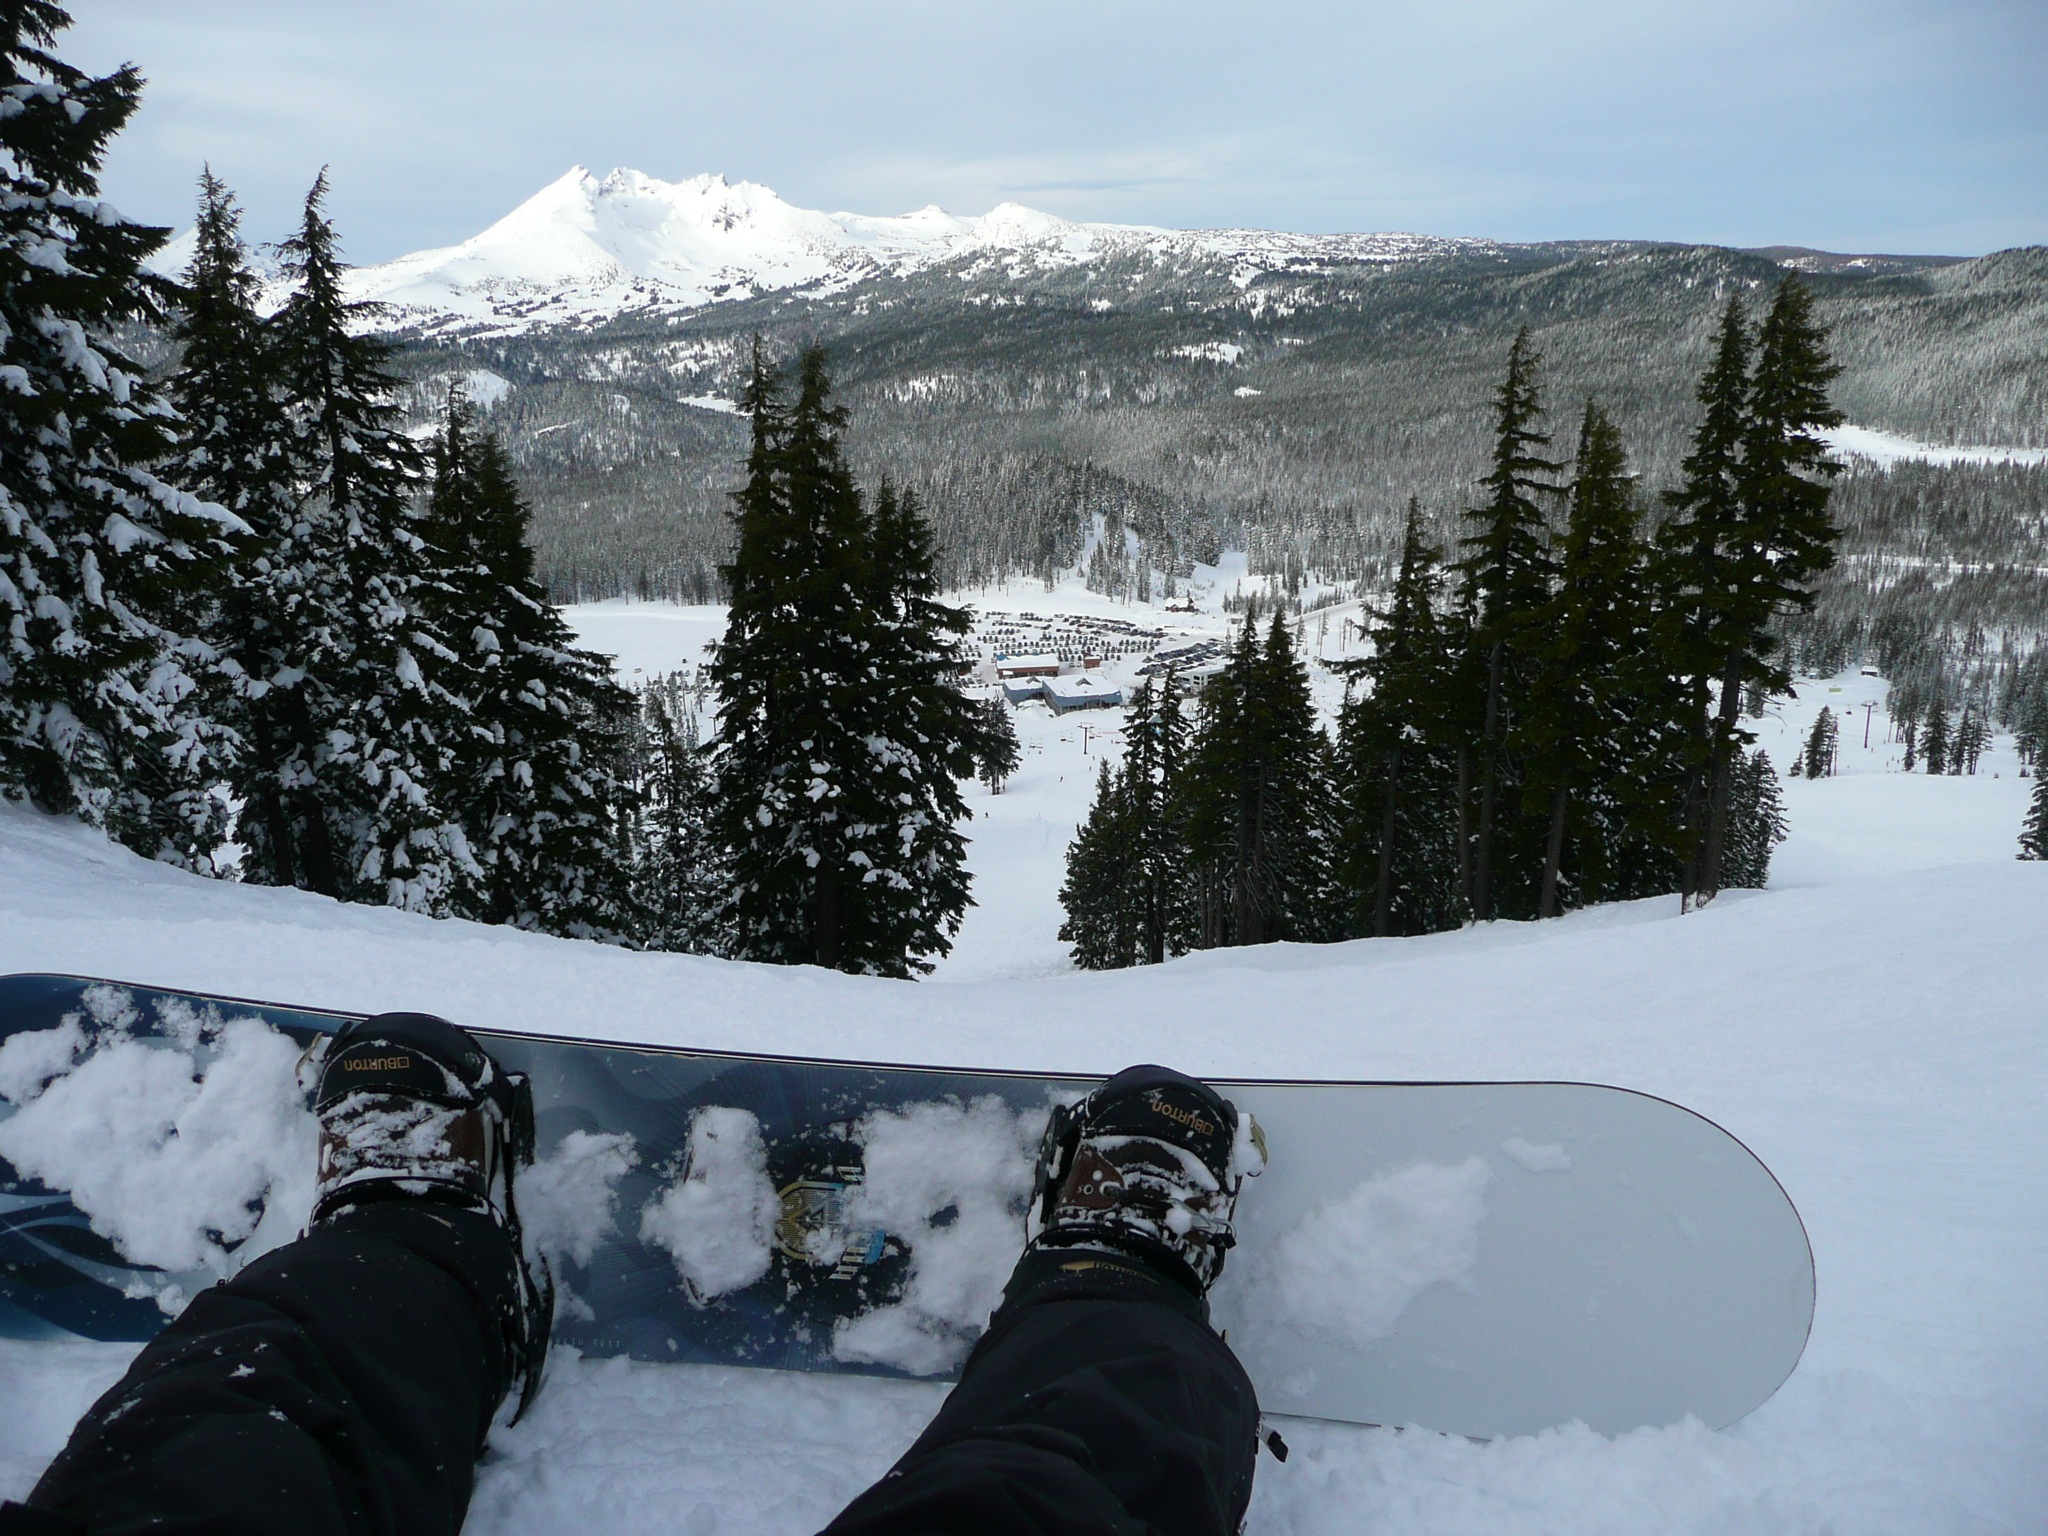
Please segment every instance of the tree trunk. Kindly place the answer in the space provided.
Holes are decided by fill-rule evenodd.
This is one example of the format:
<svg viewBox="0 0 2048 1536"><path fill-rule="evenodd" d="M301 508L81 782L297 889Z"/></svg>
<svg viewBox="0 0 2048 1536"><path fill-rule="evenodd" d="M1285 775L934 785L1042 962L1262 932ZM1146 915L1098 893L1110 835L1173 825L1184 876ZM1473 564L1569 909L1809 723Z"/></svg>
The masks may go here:
<svg viewBox="0 0 2048 1536"><path fill-rule="evenodd" d="M1489 663L1489 680L1482 735L1482 783L1473 892L1473 917L1480 922L1493 917L1491 888L1493 838L1498 788L1498 752L1496 743L1504 650L1504 640L1497 640L1492 647Z"/></svg>
<svg viewBox="0 0 2048 1536"><path fill-rule="evenodd" d="M815 963L829 968L839 969L844 956L844 939L840 893L835 879L827 866L821 863L813 893L813 940Z"/></svg>
<svg viewBox="0 0 2048 1536"><path fill-rule="evenodd" d="M1385 777L1382 822L1375 893L1372 935L1377 938L1389 936L1394 844L1397 821L1397 805L1401 750L1398 740L1389 755Z"/></svg>
<svg viewBox="0 0 2048 1536"><path fill-rule="evenodd" d="M1680 866L1681 914L1690 909L1698 890L1700 870L1704 849L1705 782L1709 771L1707 760L1710 752L1711 725L1705 699L1702 695L1693 714L1691 760L1686 764L1681 826L1685 835Z"/></svg>
<svg viewBox="0 0 2048 1536"><path fill-rule="evenodd" d="M270 882L280 887L291 888L297 885L297 868L291 826L275 771L276 763L273 734L268 712L259 706L256 711L255 728L257 750L264 774L264 786L259 795L262 816L270 843Z"/></svg>
<svg viewBox="0 0 2048 1536"><path fill-rule="evenodd" d="M346 899L323 805L316 788L308 787L291 792L290 798L300 829L297 838L298 863L308 889L337 900ZM290 739L293 747L310 751L313 732L310 715L303 697L295 688L290 695Z"/></svg>
<svg viewBox="0 0 2048 1536"><path fill-rule="evenodd" d="M1456 823L1459 895L1465 910L1466 920L1470 922L1474 910L1473 901L1471 845L1469 805L1470 793L1470 755L1468 746L1461 744L1457 751Z"/></svg>
<svg viewBox="0 0 2048 1536"><path fill-rule="evenodd" d="M1255 835L1247 828L1240 828L1232 894L1233 945L1249 945L1261 943L1264 937L1256 885L1258 851L1252 839Z"/></svg>
<svg viewBox="0 0 2048 1536"><path fill-rule="evenodd" d="M1558 886L1568 810L1569 790L1561 785L1553 797L1552 812L1539 898L1539 918L1548 919L1558 915Z"/></svg>
<svg viewBox="0 0 2048 1536"><path fill-rule="evenodd" d="M1719 728L1712 744L1712 775L1710 781L1707 827L1696 905L1710 900L1719 891L1726 835L1732 777L1732 754L1740 707L1740 657L1730 657L1717 711Z"/></svg>
<svg viewBox="0 0 2048 1536"><path fill-rule="evenodd" d="M1145 964L1162 964L1165 957L1165 905L1163 872L1159 867L1162 861L1149 853L1142 868L1142 883L1145 896Z"/></svg>

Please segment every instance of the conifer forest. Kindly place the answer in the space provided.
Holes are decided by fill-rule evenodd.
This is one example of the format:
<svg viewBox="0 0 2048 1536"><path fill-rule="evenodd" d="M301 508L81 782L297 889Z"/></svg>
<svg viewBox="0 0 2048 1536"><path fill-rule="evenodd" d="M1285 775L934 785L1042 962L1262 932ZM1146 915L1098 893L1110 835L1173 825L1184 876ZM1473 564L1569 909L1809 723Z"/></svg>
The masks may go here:
<svg viewBox="0 0 2048 1536"><path fill-rule="evenodd" d="M1764 881L1785 826L1777 778L1832 773L1838 722L1825 712L1796 762L1773 766L1744 724L1804 670L1868 662L1891 679L1911 770L1962 772L2005 729L2032 763L2048 751L2048 468L2016 464L1843 466L1822 436L1873 404L1918 429L2029 444L2046 432L2039 360L2015 361L2048 275L2042 252L1860 271L1704 248L1554 247L1455 255L1385 273L1278 272L1218 300L1215 273L1099 273L1163 301L1145 321L1046 277L1008 309L960 302L959 274L880 278L795 300L523 335L420 333L352 297L323 171L282 241L252 242L231 188L201 177L189 263L173 278L149 265L170 231L129 222L98 198L98 171L143 89L133 68L94 78L58 56L63 9L22 0L0 36L0 792L196 873L623 945L911 978L944 955L970 903L963 782L999 791L1020 760L1008 706L963 691L970 613L946 594L1085 566L1090 587L1149 600L1228 548L1248 551L1253 581L1222 668L1197 689L1170 670L1140 688L1067 863L1062 936L1083 968L1152 964L1197 948L1412 934L1665 893L1691 904ZM628 689L555 604L628 593L730 605L709 667ZM1369 603L1370 653L1349 662L1334 729L1319 719L1293 629L1310 578ZM1318 361L1271 394L1221 370L1300 349ZM1938 377L1901 360L1937 331L1951 339ZM2048 800L2036 794L2021 853L2048 856ZM724 392L736 411L676 405L678 385ZM1944 386L1971 395L1968 420L1943 415ZM1191 324L1218 335L1168 349ZM1130 541L1088 542L1103 520Z"/></svg>

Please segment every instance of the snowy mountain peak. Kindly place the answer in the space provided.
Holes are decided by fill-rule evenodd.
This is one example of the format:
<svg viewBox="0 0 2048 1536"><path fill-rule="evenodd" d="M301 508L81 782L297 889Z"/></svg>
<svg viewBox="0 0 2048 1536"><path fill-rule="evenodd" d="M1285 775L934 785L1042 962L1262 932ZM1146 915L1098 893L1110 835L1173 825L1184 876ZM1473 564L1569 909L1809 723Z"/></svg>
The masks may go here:
<svg viewBox="0 0 2048 1536"><path fill-rule="evenodd" d="M886 270L911 270L940 261L1002 253L1029 253L1034 264L1055 266L1093 259L1104 252L1171 245L1251 271L1305 255L1360 260L1397 260L1465 244L1413 236L1306 236L1237 231L1181 233L1144 227L1077 223L1009 201L978 217L963 218L933 204L903 215L877 216L799 209L764 185L709 173L670 183L626 167L602 175L577 165L479 234L455 246L419 252L353 274L353 293L391 305L399 322L435 329L514 331L567 323L587 323L637 309L682 309L806 285L840 286Z"/></svg>

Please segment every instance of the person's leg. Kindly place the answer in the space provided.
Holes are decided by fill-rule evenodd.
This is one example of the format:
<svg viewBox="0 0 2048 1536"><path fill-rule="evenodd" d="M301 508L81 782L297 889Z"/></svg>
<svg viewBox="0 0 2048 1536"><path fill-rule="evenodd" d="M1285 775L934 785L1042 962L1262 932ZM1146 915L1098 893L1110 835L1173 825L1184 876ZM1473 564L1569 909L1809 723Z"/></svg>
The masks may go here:
<svg viewBox="0 0 2048 1536"><path fill-rule="evenodd" d="M1258 1417L1253 1389L1239 1362L1205 1321L1206 1305L1185 1286L1132 1259L1054 1249L1027 1254L956 1387L922 1437L882 1480L854 1501L828 1528L827 1536L1130 1536L1151 1531L1183 1536L1236 1536L1252 1487Z"/></svg>
<svg viewBox="0 0 2048 1536"><path fill-rule="evenodd" d="M1253 1386L1227 1345L1209 1326L1206 1296L1230 1243L1238 1185L1264 1158L1239 1139L1236 1110L1204 1084L1154 1066L1123 1072L1073 1109L1055 1112L1041 1151L1033 1237L983 1338L933 1423L897 1465L828 1527L828 1536L1042 1536L1235 1535L1249 1502L1259 1430Z"/></svg>
<svg viewBox="0 0 2048 1536"><path fill-rule="evenodd" d="M552 1297L544 1266L527 1266L512 1189L517 1168L531 1158L531 1105L523 1079L506 1075L471 1038L446 1021L422 1015L381 1015L343 1029L326 1053L315 1105L321 1128L318 1192L308 1233L198 1296L87 1414L24 1504L0 1507L0 1535L208 1532L213 1536L455 1536L468 1506L477 1454L497 1409L517 1382L530 1397L547 1344Z"/></svg>
<svg viewBox="0 0 2048 1536"><path fill-rule="evenodd" d="M217 1536L372 1536L454 1536L468 1507L477 1450L512 1377L499 1318L516 1281L506 1235L488 1216L420 1202L389 1202L348 1211L195 1298L182 1316L143 1350L121 1381L93 1406L31 1494L27 1511L0 1512L0 1529L213 1534Z"/></svg>

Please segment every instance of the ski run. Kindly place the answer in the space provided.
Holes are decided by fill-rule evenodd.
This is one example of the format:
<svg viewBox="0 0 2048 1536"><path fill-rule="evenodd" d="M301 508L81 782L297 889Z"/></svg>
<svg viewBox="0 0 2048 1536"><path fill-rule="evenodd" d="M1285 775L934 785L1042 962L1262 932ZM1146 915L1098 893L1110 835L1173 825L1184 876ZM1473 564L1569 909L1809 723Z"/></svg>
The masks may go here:
<svg viewBox="0 0 2048 1536"><path fill-rule="evenodd" d="M74 824L0 806L0 970L77 972L347 1010L430 1009L471 1024L742 1050L1098 1074L1146 1058L1217 1076L1600 1080L1672 1098L1714 1119L1747 1143L1779 1176L1807 1223L1818 1268L1818 1314L1803 1363L1771 1402L1726 1431L1682 1423L1606 1438L1578 1426L1483 1444L1426 1432L1291 1422L1286 1465L1263 1459L1248 1528L1256 1536L1771 1533L1775 1536L1985 1536L2048 1526L2048 1189L2047 866L2012 857L2029 788L2003 739L1970 777L1905 776L1888 736L1883 681L1859 672L1808 681L1756 725L1781 773L1824 705L1841 717L1838 777L1784 783L1792 829L1766 892L1730 892L1692 916L1664 898L1420 938L1215 951L1136 971L1075 974L1056 938L1061 861L1122 711L1056 716L1035 702L1017 712L1025 763L1000 797L971 785L977 906L933 981L905 983L616 949L197 878L143 861ZM561 1351L532 1416L494 1438L466 1530L476 1536L586 1529L681 1536L806 1536L906 1448L945 1390L925 1383L582 1360ZM22 1496L81 1410L122 1370L130 1346L0 1343L0 1497ZM569 611L584 640L619 655L628 678L696 665L718 611L615 604ZM1023 588L971 595L983 610L1102 606L1087 593ZM1305 636L1322 655L1343 647L1341 613ZM1196 634L1222 615L1172 615Z"/></svg>

